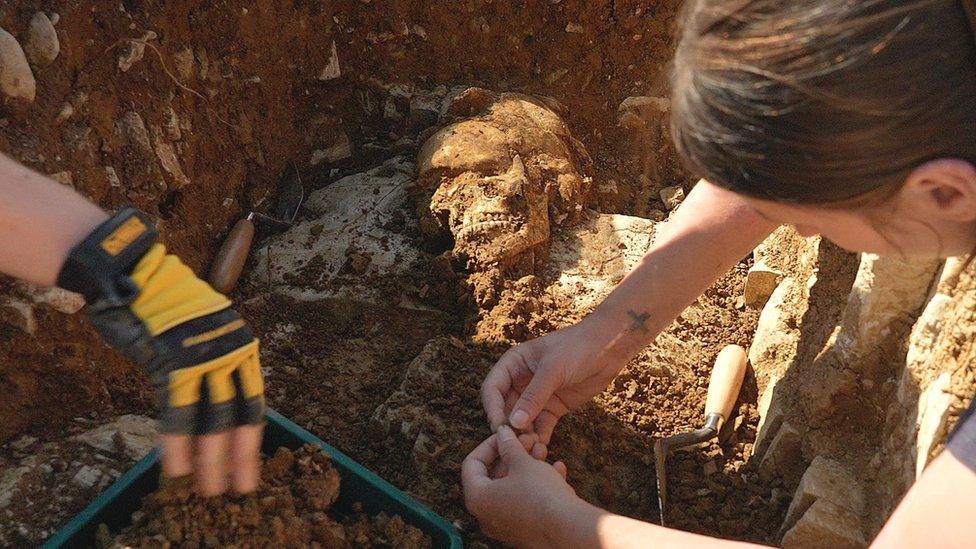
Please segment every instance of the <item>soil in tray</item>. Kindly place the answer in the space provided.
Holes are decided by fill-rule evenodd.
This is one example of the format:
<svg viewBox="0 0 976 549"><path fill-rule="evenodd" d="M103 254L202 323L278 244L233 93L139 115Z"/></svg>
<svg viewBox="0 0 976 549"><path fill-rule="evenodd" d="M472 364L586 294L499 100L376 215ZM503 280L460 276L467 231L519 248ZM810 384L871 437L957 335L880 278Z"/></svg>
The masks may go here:
<svg viewBox="0 0 976 549"><path fill-rule="evenodd" d="M367 548L374 547L429 548L432 540L418 529L405 523L401 517L383 514L368 516L354 503L352 513L336 513L332 507L338 498L340 489L340 476L327 455L315 446L307 445L295 452L282 448L264 464L262 482L256 493L245 496L201 497L194 493L192 483L186 478L164 483L160 490L145 499L141 509L133 514L133 524L114 537L102 526L99 532L99 547L278 547Z"/></svg>

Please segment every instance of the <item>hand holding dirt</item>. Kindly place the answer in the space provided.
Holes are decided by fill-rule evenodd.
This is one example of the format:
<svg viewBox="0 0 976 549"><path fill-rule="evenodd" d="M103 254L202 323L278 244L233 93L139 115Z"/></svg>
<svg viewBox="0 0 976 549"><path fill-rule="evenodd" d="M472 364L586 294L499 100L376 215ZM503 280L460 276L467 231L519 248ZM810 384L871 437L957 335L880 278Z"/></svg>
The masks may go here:
<svg viewBox="0 0 976 549"><path fill-rule="evenodd" d="M573 409L587 402L604 390L623 365L601 352L602 348L588 332L585 322L518 345L503 355L488 374L481 388L482 401L493 432L506 423L517 429L536 432L543 444L548 444L555 426L560 418Z"/></svg>

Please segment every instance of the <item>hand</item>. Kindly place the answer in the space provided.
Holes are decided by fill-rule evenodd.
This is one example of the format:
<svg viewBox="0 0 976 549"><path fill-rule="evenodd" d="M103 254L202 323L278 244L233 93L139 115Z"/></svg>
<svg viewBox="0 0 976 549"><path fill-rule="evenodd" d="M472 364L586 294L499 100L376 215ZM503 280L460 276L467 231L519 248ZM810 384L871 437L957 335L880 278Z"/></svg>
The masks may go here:
<svg viewBox="0 0 976 549"><path fill-rule="evenodd" d="M585 322L518 345L504 354L490 371L481 387L482 402L493 432L506 422L518 429L538 433L541 443L548 445L555 426L559 419L571 410L587 402L604 390L626 362L603 351L605 347L592 334L589 325Z"/></svg>
<svg viewBox="0 0 976 549"><path fill-rule="evenodd" d="M252 492L258 485L261 435L265 408L257 340L226 297L213 290L176 257L166 253L148 219L131 208L112 217L71 250L57 281L61 287L82 293L88 302L88 312L93 324L108 343L145 369L156 387L161 416L163 472L167 477L182 476L195 472L200 493L210 496L224 492L230 483L237 492Z"/></svg>
<svg viewBox="0 0 976 549"><path fill-rule="evenodd" d="M567 505L579 499L566 481L567 471L562 461L551 465L530 455L525 448L526 442L517 437L509 426L501 426L496 434L487 439L468 455L462 465L462 481L467 509L477 518L482 529L488 535L505 543L521 546L536 546L551 545L547 537L551 530L552 509L556 505Z"/></svg>

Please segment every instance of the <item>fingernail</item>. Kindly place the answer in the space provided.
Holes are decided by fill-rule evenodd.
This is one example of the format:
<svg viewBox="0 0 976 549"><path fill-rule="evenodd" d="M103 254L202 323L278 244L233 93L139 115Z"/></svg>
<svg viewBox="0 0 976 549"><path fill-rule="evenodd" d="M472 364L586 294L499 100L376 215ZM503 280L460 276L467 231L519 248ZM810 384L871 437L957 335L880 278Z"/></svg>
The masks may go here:
<svg viewBox="0 0 976 549"><path fill-rule="evenodd" d="M500 441L506 442L514 440L516 437L515 433L510 427L503 425L498 428L498 436Z"/></svg>
<svg viewBox="0 0 976 549"><path fill-rule="evenodd" d="M514 427L519 428L525 428L529 418L527 413L523 410L517 410L511 414L510 418L510 422Z"/></svg>

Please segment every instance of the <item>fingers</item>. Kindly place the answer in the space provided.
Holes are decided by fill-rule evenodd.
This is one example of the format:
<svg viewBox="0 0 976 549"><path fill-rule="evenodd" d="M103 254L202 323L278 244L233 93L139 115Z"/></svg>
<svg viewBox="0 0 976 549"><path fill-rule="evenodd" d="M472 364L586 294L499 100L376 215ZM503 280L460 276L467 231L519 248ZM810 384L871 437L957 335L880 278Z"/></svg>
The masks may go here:
<svg viewBox="0 0 976 549"><path fill-rule="evenodd" d="M544 410L547 403L560 384L553 369L545 368L538 370L521 394L509 418L511 425L519 429L526 430L530 429L537 416Z"/></svg>
<svg viewBox="0 0 976 549"><path fill-rule="evenodd" d="M513 349L505 353L491 369L483 382L481 392L482 403L492 430L496 433L498 427L507 421L506 414L505 398L512 388L513 372L518 371L521 360Z"/></svg>
<svg viewBox="0 0 976 549"><path fill-rule="evenodd" d="M489 469L499 457L497 442L497 435L493 435L484 441L469 454L462 463L461 471L462 483L468 508L472 508L470 502L479 489L490 483Z"/></svg>
<svg viewBox="0 0 976 549"><path fill-rule="evenodd" d="M231 431L226 431L218 433L201 435L196 438L197 449L194 472L199 492L204 496L211 496L218 495L226 491L228 483L227 457L231 444Z"/></svg>
<svg viewBox="0 0 976 549"><path fill-rule="evenodd" d="M502 463L509 467L523 460L532 458L512 429L508 425L503 425L498 428L496 436L497 440L498 453Z"/></svg>
<svg viewBox="0 0 976 549"><path fill-rule="evenodd" d="M161 452L161 459L163 475L167 478L172 478L181 477L189 475L193 472L193 446L191 437L188 435L181 435L165 434L160 436Z"/></svg>
<svg viewBox="0 0 976 549"><path fill-rule="evenodd" d="M551 442L552 435L559 418L556 414L548 410L543 410L537 417L534 423L535 432L539 435L540 441L542 444L547 445Z"/></svg>
<svg viewBox="0 0 976 549"><path fill-rule="evenodd" d="M260 452L262 437L263 425L244 425L236 428L232 431L230 445L231 464L230 473L232 487L237 492L243 494L250 493L256 489L260 480Z"/></svg>
<svg viewBox="0 0 976 549"><path fill-rule="evenodd" d="M562 476L565 481L568 476L568 469L564 462L558 461L553 464L553 468Z"/></svg>

